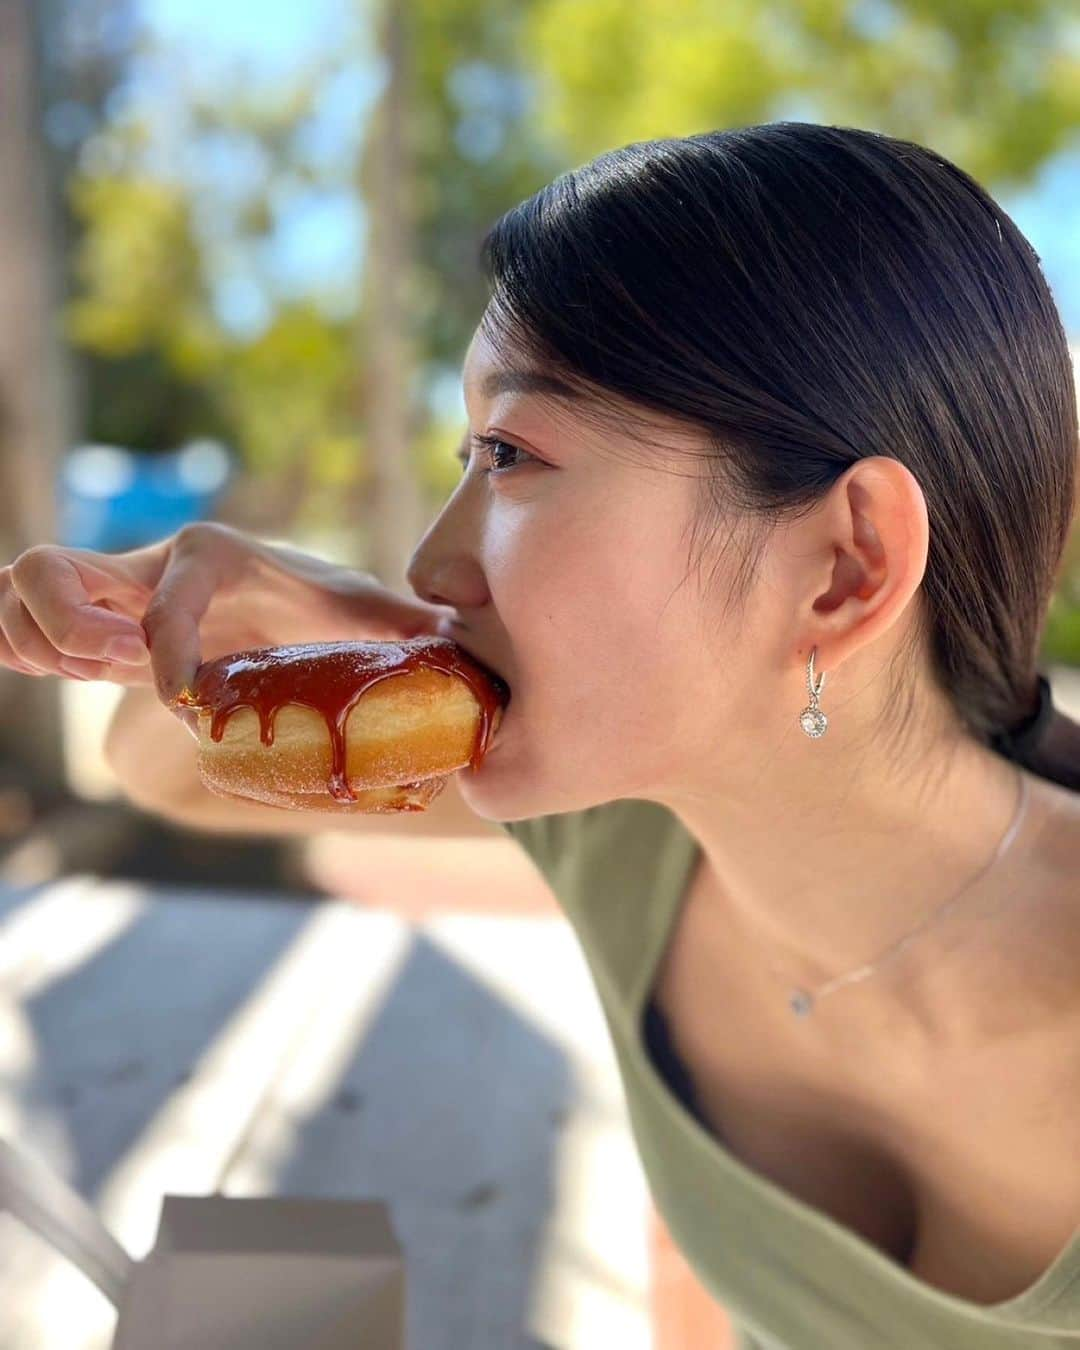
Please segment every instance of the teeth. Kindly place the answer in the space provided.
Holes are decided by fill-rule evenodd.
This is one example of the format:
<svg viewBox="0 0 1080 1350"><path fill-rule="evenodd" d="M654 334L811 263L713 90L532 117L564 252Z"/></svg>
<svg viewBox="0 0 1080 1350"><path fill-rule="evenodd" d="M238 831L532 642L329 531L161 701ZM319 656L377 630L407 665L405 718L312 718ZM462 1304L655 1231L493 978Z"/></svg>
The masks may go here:
<svg viewBox="0 0 1080 1350"><path fill-rule="evenodd" d="M504 717L504 709L498 708L493 716L492 723L492 730L489 739L489 749L493 748L499 738Z"/></svg>

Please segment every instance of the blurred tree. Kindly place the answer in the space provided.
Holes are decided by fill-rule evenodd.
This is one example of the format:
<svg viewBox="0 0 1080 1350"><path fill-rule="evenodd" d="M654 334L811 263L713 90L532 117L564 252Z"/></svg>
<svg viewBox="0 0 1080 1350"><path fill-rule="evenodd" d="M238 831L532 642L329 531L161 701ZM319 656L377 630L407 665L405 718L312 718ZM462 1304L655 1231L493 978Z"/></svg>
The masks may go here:
<svg viewBox="0 0 1080 1350"><path fill-rule="evenodd" d="M55 187L41 141L42 91L42 15L29 0L8 0L0 6L0 179L6 188L4 209L0 214L0 292L4 297L4 323L0 328L0 541L4 563L30 546L54 538L55 520L53 489L55 467L68 440L71 421L71 384L62 349L51 324L59 290ZM55 685L4 672L4 748L15 754L44 786L56 787L63 777Z"/></svg>
<svg viewBox="0 0 1080 1350"><path fill-rule="evenodd" d="M359 180L371 221L364 298L371 351L367 409L374 477L383 484L374 518L388 530L381 548L375 539L374 568L399 580L430 509L439 503L458 474L452 452L460 438L460 418L441 421L428 392L440 382L458 383L464 350L488 297L476 256L481 235L494 217L552 176L560 167L543 140L532 134L529 118L531 81L521 46L524 7L500 0L382 0L379 49L387 79L369 128ZM418 480L426 498L416 502L408 484Z"/></svg>
<svg viewBox="0 0 1080 1350"><path fill-rule="evenodd" d="M137 33L134 0L42 0L35 5L40 31L40 124L42 160L52 184L58 295L63 303L78 284L71 272L82 225L67 196L66 185L79 170L87 147L123 98ZM86 423L86 399L95 397L104 369L91 370L92 357L76 346L68 346L64 357L70 383L70 432L77 436Z"/></svg>
<svg viewBox="0 0 1080 1350"><path fill-rule="evenodd" d="M216 434L236 445L250 471L250 481L238 484L228 508L238 523L287 530L322 518L360 563L374 544L363 525L384 512L376 505L371 392L390 392L385 356L392 345L380 297L393 274L405 341L394 363L401 385L401 409L383 433L385 475L405 467L421 493L398 529L400 540L412 540L458 475L451 451L460 435L460 418L442 422L430 395L440 379L458 381L463 351L486 299L475 256L480 235L493 216L543 182L560 167L529 130L529 77L519 61L520 13L507 3L421 0L407 7L397 3L402 72L397 145L382 178L404 188L393 222L381 220L391 195L376 189L375 152L384 123L377 115L366 118L361 145L343 138L337 156L316 162L308 147L326 90L368 85L374 61L363 29L350 47L328 53L269 92L239 78L226 89L197 88L179 61L168 62L177 137L193 163L200 148L260 166L246 190L229 183L229 203L209 202L201 181L170 163L164 176L149 110L132 95L92 140L86 167L71 177L70 201L83 233L74 253L75 292L65 323L92 371L88 437L150 448L170 448L187 435ZM368 205L370 225L361 288L303 300L280 293L271 262L262 260L285 205L308 187L338 190L352 183ZM261 332L228 332L211 299L218 252L257 270L272 307ZM388 266L387 248L401 259ZM135 375L140 388L122 388Z"/></svg>
<svg viewBox="0 0 1080 1350"><path fill-rule="evenodd" d="M364 271L363 333L368 351L365 409L373 493L369 568L387 584L402 590L410 554L423 530L426 511L408 451L412 439L411 378L415 365L415 324L408 305L407 283L416 259L413 215L414 161L408 134L409 113L416 97L413 90L412 45L404 0L381 0L378 16L378 51L385 74L381 96L370 120L365 152L360 165L360 181L370 220L368 251Z"/></svg>
<svg viewBox="0 0 1080 1350"><path fill-rule="evenodd" d="M1044 641L1044 653L1049 659L1080 666L1080 526L1075 526L1066 547L1059 570L1058 583L1050 606Z"/></svg>
<svg viewBox="0 0 1080 1350"><path fill-rule="evenodd" d="M630 8L610 0L533 0L528 17L529 48L543 89L536 116L569 160L585 160L611 145L796 116L826 123L865 126L934 147L993 190L1029 180L1045 160L1072 140L1080 123L1080 52L1076 39L1076 7L1058 0L773 0L728 0L718 6L696 0L641 0Z"/></svg>
<svg viewBox="0 0 1080 1350"><path fill-rule="evenodd" d="M244 449L249 478L241 509L243 525L255 529L281 529L283 525L315 532L347 524L341 496L368 484L370 467L354 403L356 353L352 342L353 321L328 319L308 300L281 303L265 330L245 342L234 342L212 384L220 409L234 432L234 442Z"/></svg>
<svg viewBox="0 0 1080 1350"><path fill-rule="evenodd" d="M283 532L322 518L359 562L374 545L365 527L379 508L372 430L381 426L382 481L418 479L422 511L435 509L458 476L451 453L464 417L452 400L465 347L487 299L476 247L492 219L568 166L628 140L788 116L869 125L934 144L994 187L1032 173L1076 129L1076 50L1066 41L1067 7L1047 0L982 0L976 5L930 5L923 0L774 0L766 6L649 0L628 9L606 0L395 0L402 73L393 152L380 171L376 151L387 123L370 108L394 89L376 51L376 8L356 7L356 33L271 86L244 76L208 85L189 64L162 50L148 96L123 98L92 141L71 195L87 235L78 253L79 294L70 314L80 342L93 348L92 432L147 447L210 431L236 444L251 472L229 509ZM360 280L301 297L280 284L272 247L289 207L309 191L360 195L369 209ZM214 286L241 262L268 306L262 323L241 332L227 326L213 303ZM329 101L345 92L362 106L354 138L339 135L335 150L312 153ZM371 403L372 389L391 395L381 363L395 345L396 414L384 423ZM177 155L163 155L146 97L170 104ZM120 395L119 383L138 371L143 392ZM400 183L399 203L377 187L380 180ZM191 170L201 156L217 165L216 176ZM245 164L252 172L222 177L222 164ZM392 293L397 337L391 335L385 297ZM137 205L143 226L125 219Z"/></svg>
<svg viewBox="0 0 1080 1350"><path fill-rule="evenodd" d="M169 450L191 437L213 435L236 447L249 471L235 486L224 510L237 525L286 532L296 517L305 515L308 493L326 487L324 465L333 462L330 478L340 493L342 441L350 439L356 478L363 475L363 457L352 394L355 354L350 351L351 322L325 314L312 300L282 298L259 329L239 334L224 324L213 298L214 229L223 224L198 219L205 195L171 164L167 173L151 166L159 147L146 110L133 105L96 135L94 162L109 165L76 173L69 182L69 200L83 230L72 255L76 290L64 313L65 333L86 354L92 378L87 405L87 437L146 450ZM297 126L310 113L320 75L309 70L270 101L243 87L209 105L205 96L187 90L179 102L196 138L247 146L266 159L266 172L226 218L227 248L257 254L275 230L274 196L284 181L297 182L310 175L293 147Z"/></svg>
<svg viewBox="0 0 1080 1350"><path fill-rule="evenodd" d="M421 338L419 377L459 376L463 354L488 297L477 263L480 238L497 216L536 190L567 166L562 150L541 125L535 62L527 27L532 4L497 0L414 0L410 7L416 75L410 128L416 172L415 226L417 233L417 260L412 282L411 306Z"/></svg>
<svg viewBox="0 0 1080 1350"><path fill-rule="evenodd" d="M69 183L69 201L84 230L72 254L72 273L78 290L65 309L65 335L89 357L88 428L92 439L149 451L174 448L196 421L203 434L221 434L227 431L210 395L209 383L230 345L210 307L187 193L177 185L115 174L77 175Z"/></svg>

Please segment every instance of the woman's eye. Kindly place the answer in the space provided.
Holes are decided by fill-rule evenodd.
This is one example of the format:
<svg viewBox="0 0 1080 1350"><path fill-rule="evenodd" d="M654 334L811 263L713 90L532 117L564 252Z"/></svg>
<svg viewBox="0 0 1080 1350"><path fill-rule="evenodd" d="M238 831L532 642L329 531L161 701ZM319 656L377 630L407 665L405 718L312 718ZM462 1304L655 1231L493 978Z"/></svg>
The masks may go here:
<svg viewBox="0 0 1080 1350"><path fill-rule="evenodd" d="M489 462L492 472L498 473L507 471L518 466L512 457L516 455L521 455L528 458L527 453L510 443L497 439L485 443L489 452ZM499 462L504 455L503 462Z"/></svg>
<svg viewBox="0 0 1080 1350"><path fill-rule="evenodd" d="M524 456L525 461L534 458L521 448L498 437L475 434L472 439L476 446L487 452L489 467L487 471L493 474L506 473L521 466L524 461L514 461L513 456ZM464 468L468 461L463 461Z"/></svg>

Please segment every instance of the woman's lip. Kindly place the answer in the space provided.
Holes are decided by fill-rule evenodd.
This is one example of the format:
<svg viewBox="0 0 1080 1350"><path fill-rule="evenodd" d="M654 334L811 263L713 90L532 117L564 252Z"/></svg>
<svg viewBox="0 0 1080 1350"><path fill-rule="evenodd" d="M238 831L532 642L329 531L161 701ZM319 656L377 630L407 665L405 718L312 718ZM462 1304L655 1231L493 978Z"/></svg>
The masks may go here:
<svg viewBox="0 0 1080 1350"><path fill-rule="evenodd" d="M496 727L489 740L488 747L488 754L495 750L501 742L504 731L504 726L509 709L507 705L503 710Z"/></svg>
<svg viewBox="0 0 1080 1350"><path fill-rule="evenodd" d="M452 640L471 657L494 674L505 684L508 691L512 693L511 687L508 680L489 660L472 649L468 643L462 640L458 632L452 630L460 627L457 621L451 620L447 621L440 621L438 625L438 635Z"/></svg>

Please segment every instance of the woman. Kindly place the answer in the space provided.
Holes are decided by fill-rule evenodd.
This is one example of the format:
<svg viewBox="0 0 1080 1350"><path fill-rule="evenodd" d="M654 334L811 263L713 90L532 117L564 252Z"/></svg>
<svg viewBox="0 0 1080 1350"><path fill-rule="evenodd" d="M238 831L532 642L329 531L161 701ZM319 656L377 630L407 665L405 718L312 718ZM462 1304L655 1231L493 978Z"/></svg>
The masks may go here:
<svg viewBox="0 0 1080 1350"><path fill-rule="evenodd" d="M466 355L463 479L416 549L408 575L422 607L387 599L376 584L207 526L117 560L39 548L14 563L0 617L11 655L44 671L101 654L105 602L146 630L152 665L133 668L167 700L193 672L199 656L237 648L236 614L257 615L263 641L362 630L375 597L382 631L445 631L506 677L515 692L494 751L458 784L470 809L505 826L542 868L580 936L609 1024L640 1154L658 1207L689 1261L756 1350L1046 1348L1080 1340L1080 980L1080 728L1054 710L1035 662L1073 510L1078 415L1068 345L1035 252L975 181L928 149L868 131L790 122L628 145L563 176L498 220L483 244L492 297ZM125 579L82 588L80 567Z"/></svg>

